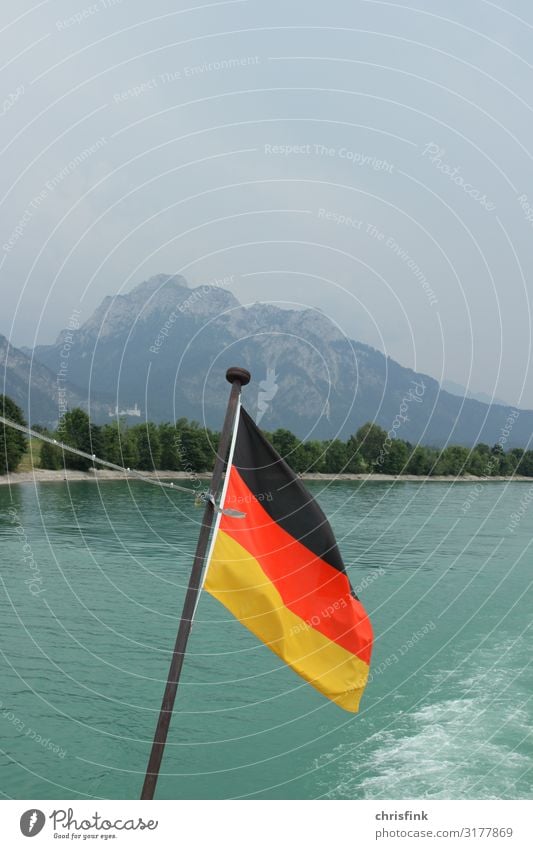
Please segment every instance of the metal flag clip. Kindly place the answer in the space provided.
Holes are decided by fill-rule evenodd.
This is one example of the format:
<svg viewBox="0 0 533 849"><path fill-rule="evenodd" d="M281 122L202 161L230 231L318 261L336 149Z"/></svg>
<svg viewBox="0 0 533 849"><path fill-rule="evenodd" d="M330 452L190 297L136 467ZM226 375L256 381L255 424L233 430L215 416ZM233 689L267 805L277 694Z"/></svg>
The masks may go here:
<svg viewBox="0 0 533 849"><path fill-rule="evenodd" d="M216 513L228 516L234 518L245 518L247 513L229 508L222 508L216 504L215 498L212 492L205 492L201 494L202 499L211 503Z"/></svg>

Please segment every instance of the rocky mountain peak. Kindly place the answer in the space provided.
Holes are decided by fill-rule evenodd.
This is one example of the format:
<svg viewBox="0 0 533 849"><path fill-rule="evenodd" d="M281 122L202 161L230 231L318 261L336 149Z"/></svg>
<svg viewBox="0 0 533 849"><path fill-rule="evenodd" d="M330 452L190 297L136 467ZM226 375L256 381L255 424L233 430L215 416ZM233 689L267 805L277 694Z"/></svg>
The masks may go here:
<svg viewBox="0 0 533 849"><path fill-rule="evenodd" d="M282 304L258 302L244 307L224 285L224 279L190 287L181 275L158 274L134 287L130 292L105 298L91 317L78 329L74 330L68 360L68 380L83 392L91 394L91 411L96 397L102 401L104 421L117 403L126 407L139 403L146 418L165 421L182 415L219 428L228 395L224 369L237 363L250 369L253 379L245 394L249 408L263 410L262 425L269 430L285 426L299 435L312 434L317 437L348 436L366 421L375 421L388 431L400 411L408 410L399 435L415 443L419 438L431 444L441 444L453 434L454 441L468 445L480 441L494 444L505 421L506 408L486 405L444 393L434 379L405 368L371 347L346 337L326 313L316 309L285 308ZM512 431L515 444L526 444L531 436L533 413L522 412ZM35 348L34 358L56 374L60 348L55 345ZM423 387L423 396L412 397L413 380ZM268 384L269 401L265 403L265 380ZM48 385L45 393L53 396L53 388ZM13 386L18 376L13 369Z"/></svg>
<svg viewBox="0 0 533 849"><path fill-rule="evenodd" d="M187 280L182 275L160 273L138 284L130 291L129 295L150 295L155 292L172 289L185 289L189 288Z"/></svg>

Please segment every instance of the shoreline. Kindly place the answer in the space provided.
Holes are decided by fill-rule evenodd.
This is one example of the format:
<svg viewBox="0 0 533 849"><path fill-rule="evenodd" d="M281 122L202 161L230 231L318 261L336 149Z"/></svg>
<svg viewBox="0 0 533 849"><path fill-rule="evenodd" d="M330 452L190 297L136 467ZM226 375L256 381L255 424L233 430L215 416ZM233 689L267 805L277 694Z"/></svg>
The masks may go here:
<svg viewBox="0 0 533 849"><path fill-rule="evenodd" d="M306 473L300 476L302 480L313 481L329 481L398 482L415 482L419 483L444 482L470 483L501 482L533 482L533 478L519 475L506 476L481 477L472 475L454 476L393 475L364 473L360 474ZM125 472L105 470L95 470L86 472L74 470L54 470L36 469L31 471L17 472L0 476L0 486L27 483L55 483L88 481L99 482L127 480L131 481L140 480L138 475ZM191 474L187 472L157 470L142 472L143 477L152 480L162 480L166 481L177 480L184 481L209 480L211 476L208 472Z"/></svg>

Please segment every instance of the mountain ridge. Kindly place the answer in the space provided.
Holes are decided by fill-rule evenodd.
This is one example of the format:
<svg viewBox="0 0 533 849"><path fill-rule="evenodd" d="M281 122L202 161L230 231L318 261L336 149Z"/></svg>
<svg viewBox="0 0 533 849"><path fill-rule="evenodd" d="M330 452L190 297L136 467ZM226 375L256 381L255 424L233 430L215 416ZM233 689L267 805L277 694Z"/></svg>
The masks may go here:
<svg viewBox="0 0 533 849"><path fill-rule="evenodd" d="M67 381L61 381L59 371L59 358L57 361L55 374L51 369L25 350L14 347L6 337L0 334L0 367L3 371L2 392L12 398L21 408L29 421L47 426L56 426L59 417L61 404L65 403L70 408L77 406L87 407L85 392ZM102 412L104 402L95 399L97 411Z"/></svg>
<svg viewBox="0 0 533 849"><path fill-rule="evenodd" d="M144 419L170 420L184 416L219 429L228 397L224 375L226 368L237 363L251 370L253 381L244 393L245 404L255 416L261 409L261 426L270 431L283 426L303 438L346 438L366 421L374 421L403 439L441 446L447 442L472 445L480 441L495 444L504 428L511 407L462 398L444 391L433 377L407 368L369 346L346 337L319 309L293 310L262 302L243 307L228 289L213 284L191 287L181 275L158 274L135 286L129 293L105 297L90 317L72 335L68 372L69 383L85 396L85 405L96 419L104 420L115 405L129 407L138 402ZM533 411L521 411L506 439L506 447L527 446L533 431ZM66 331L61 332L54 344L37 346L31 355L53 373Z"/></svg>

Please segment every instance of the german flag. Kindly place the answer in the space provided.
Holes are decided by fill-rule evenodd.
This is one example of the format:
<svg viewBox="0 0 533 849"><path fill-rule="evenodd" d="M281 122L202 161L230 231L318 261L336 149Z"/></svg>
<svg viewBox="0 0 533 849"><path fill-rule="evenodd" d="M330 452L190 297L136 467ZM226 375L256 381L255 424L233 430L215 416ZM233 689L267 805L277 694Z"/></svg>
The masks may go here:
<svg viewBox="0 0 533 849"><path fill-rule="evenodd" d="M348 711L356 712L367 680L372 646L372 628L364 608L353 592L331 528L323 512L299 479L263 436L245 409L238 409L221 504L224 513L219 513L208 560L205 589L298 674L329 699ZM240 510L245 516L231 515Z"/></svg>

